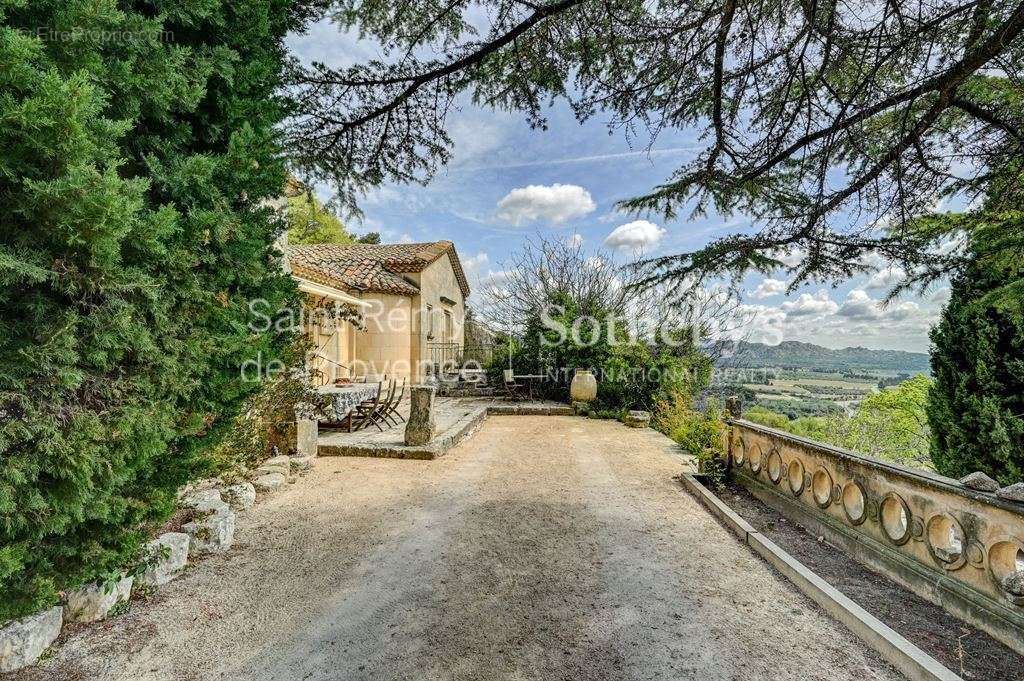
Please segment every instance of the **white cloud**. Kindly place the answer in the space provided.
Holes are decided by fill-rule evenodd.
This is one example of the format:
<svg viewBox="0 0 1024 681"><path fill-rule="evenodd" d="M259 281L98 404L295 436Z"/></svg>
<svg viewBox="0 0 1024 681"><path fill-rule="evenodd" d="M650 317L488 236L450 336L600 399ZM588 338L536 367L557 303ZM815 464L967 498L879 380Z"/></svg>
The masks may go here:
<svg viewBox="0 0 1024 681"><path fill-rule="evenodd" d="M604 242L606 246L615 249L644 250L654 247L663 237L668 232L661 227L646 220L638 220L618 226L606 238Z"/></svg>
<svg viewBox="0 0 1024 681"><path fill-rule="evenodd" d="M784 339L787 316L779 307L758 305L741 304L735 312L735 319L729 322L730 327L724 334L726 339L735 341L741 340L764 343L770 345L777 345Z"/></svg>
<svg viewBox="0 0 1024 681"><path fill-rule="evenodd" d="M573 248L577 248L581 247L584 242L584 237L578 233L575 233L566 240L566 245Z"/></svg>
<svg viewBox="0 0 1024 681"><path fill-rule="evenodd" d="M489 271L480 278L480 285L486 288L495 287L500 287L508 280L511 275L508 271L502 270L497 271Z"/></svg>
<svg viewBox="0 0 1024 681"><path fill-rule="evenodd" d="M407 233L404 233L399 236L398 243L403 244L407 244L416 243L412 236Z"/></svg>
<svg viewBox="0 0 1024 681"><path fill-rule="evenodd" d="M784 293L788 287L788 283L784 281L771 278L765 278L749 295L758 300Z"/></svg>
<svg viewBox="0 0 1024 681"><path fill-rule="evenodd" d="M864 286L868 290L889 290L905 280L907 276L906 270L896 264L891 266L880 269L870 276Z"/></svg>
<svg viewBox="0 0 1024 681"><path fill-rule="evenodd" d="M837 312L837 316L856 321L866 321L870 320L879 322L906 321L916 316L920 311L920 306L914 301L905 301L887 306L883 306L881 301L874 299L862 289L854 289L849 292L846 299Z"/></svg>
<svg viewBox="0 0 1024 681"><path fill-rule="evenodd" d="M803 293L794 301L786 301L779 308L790 317L818 317L833 314L839 309L839 305L829 297L827 291L821 290L815 294Z"/></svg>
<svg viewBox="0 0 1024 681"><path fill-rule="evenodd" d="M787 267L794 267L800 264L806 257L806 253L801 248L794 248L786 251L777 251L771 254L771 256L779 260Z"/></svg>
<svg viewBox="0 0 1024 681"><path fill-rule="evenodd" d="M565 185L557 183L549 186L541 185L531 185L514 189L498 202L498 217L517 226L527 222L543 220L556 224L561 224L571 219L581 217L594 211L596 206L589 192L579 185Z"/></svg>
<svg viewBox="0 0 1024 681"><path fill-rule="evenodd" d="M485 266L489 263L489 255L485 252L481 251L476 254L465 258L461 260L464 269L467 275L472 276L480 273Z"/></svg>

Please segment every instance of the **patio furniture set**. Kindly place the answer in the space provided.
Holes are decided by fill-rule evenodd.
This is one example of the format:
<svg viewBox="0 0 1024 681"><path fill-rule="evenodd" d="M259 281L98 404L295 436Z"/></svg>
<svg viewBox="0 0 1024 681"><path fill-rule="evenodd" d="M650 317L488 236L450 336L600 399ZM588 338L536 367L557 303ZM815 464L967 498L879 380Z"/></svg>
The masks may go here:
<svg viewBox="0 0 1024 681"><path fill-rule="evenodd" d="M322 427L346 429L351 433L374 425L380 432L406 421L399 411L399 406L405 395L407 383L403 378L400 385L396 378L389 381L385 377L377 383L358 383L334 386L326 391L331 397L333 414L319 421Z"/></svg>

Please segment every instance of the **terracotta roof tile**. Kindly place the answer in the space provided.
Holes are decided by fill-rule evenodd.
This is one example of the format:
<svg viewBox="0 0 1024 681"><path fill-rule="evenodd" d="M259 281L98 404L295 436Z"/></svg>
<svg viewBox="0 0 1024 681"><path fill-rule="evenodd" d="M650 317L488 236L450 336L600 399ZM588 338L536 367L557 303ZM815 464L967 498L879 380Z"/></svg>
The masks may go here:
<svg viewBox="0 0 1024 681"><path fill-rule="evenodd" d="M331 286L362 291L414 295L420 292L418 287L400 274L420 272L447 252L464 297L469 295L469 287L453 243L449 241L438 242L406 244L346 244L288 245L289 264L294 272L312 281Z"/></svg>

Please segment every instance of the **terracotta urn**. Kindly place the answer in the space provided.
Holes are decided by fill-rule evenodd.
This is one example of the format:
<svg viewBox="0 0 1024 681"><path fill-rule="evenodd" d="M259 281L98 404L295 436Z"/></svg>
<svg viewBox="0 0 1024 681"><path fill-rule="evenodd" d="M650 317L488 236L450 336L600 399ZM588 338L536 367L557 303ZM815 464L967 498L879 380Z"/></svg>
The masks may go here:
<svg viewBox="0 0 1024 681"><path fill-rule="evenodd" d="M590 402L596 399L597 395L597 380L591 371L586 369L577 369L571 382L570 387L570 394L572 402Z"/></svg>

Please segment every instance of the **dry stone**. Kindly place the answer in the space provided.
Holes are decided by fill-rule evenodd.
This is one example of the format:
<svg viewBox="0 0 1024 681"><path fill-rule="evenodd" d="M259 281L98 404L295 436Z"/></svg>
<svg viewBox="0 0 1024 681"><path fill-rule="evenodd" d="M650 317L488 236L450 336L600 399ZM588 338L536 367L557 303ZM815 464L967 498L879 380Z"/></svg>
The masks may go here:
<svg viewBox="0 0 1024 681"><path fill-rule="evenodd" d="M286 476L290 470L290 457L283 455L279 455L271 458L262 463L258 470L266 472L280 472Z"/></svg>
<svg viewBox="0 0 1024 681"><path fill-rule="evenodd" d="M226 503L212 501L196 506L197 512L204 514L181 528L190 536L190 543L189 556L196 556L227 551L232 545L235 526L235 516Z"/></svg>
<svg viewBox="0 0 1024 681"><path fill-rule="evenodd" d="M288 478L283 474L277 471L263 474L253 479L252 483L257 492L271 492L281 488L286 484Z"/></svg>
<svg viewBox="0 0 1024 681"><path fill-rule="evenodd" d="M1008 593L1018 597L1024 597L1024 570L1018 570L1004 577L1002 581L1002 588Z"/></svg>
<svg viewBox="0 0 1024 681"><path fill-rule="evenodd" d="M187 563L191 539L188 534L179 532L169 532L161 535L149 543L148 548L156 555L160 556L138 579L140 583L151 586L160 586L176 578Z"/></svg>
<svg viewBox="0 0 1024 681"><path fill-rule="evenodd" d="M94 583L71 592L67 595L65 611L65 619L70 622L92 622L104 619L116 604L129 598L134 577L130 576L124 576L112 585L101 583Z"/></svg>
<svg viewBox="0 0 1024 681"><path fill-rule="evenodd" d="M1024 482L1019 482L1006 487L1001 488L995 492L996 496L1003 499L1020 503L1024 503Z"/></svg>
<svg viewBox="0 0 1024 681"><path fill-rule="evenodd" d="M651 418L650 412L645 411L631 410L626 415L624 419L625 425L635 428L645 428L649 426Z"/></svg>
<svg viewBox="0 0 1024 681"><path fill-rule="evenodd" d="M298 418L296 422L296 446L295 450L298 456L303 457L316 457L318 448L318 421L315 419Z"/></svg>
<svg viewBox="0 0 1024 681"><path fill-rule="evenodd" d="M58 606L18 619L9 621L0 625L0 673L12 672L35 663L59 635L63 621L63 608Z"/></svg>
<svg viewBox="0 0 1024 681"><path fill-rule="evenodd" d="M207 488L209 489L199 490L191 492L182 498L181 505L188 508L195 508L199 505L211 502L222 502L221 490L214 488Z"/></svg>
<svg viewBox="0 0 1024 681"><path fill-rule="evenodd" d="M435 388L431 386L412 386L410 393L410 411L405 431L405 445L410 446L420 446L429 443L434 437L436 430L436 425L434 415L434 404Z"/></svg>
<svg viewBox="0 0 1024 681"><path fill-rule="evenodd" d="M315 458L316 457L307 456L303 457L291 457L290 462L292 472L305 471L311 469L314 464Z"/></svg>
<svg viewBox="0 0 1024 681"><path fill-rule="evenodd" d="M248 482L242 482L225 488L223 491L223 496L233 511L242 511L247 510L252 507L255 502L256 496L256 490L253 484Z"/></svg>
<svg viewBox="0 0 1024 681"><path fill-rule="evenodd" d="M994 492L999 489L999 484L994 480L982 472L978 471L970 474L960 479L960 484L970 489L987 492Z"/></svg>

